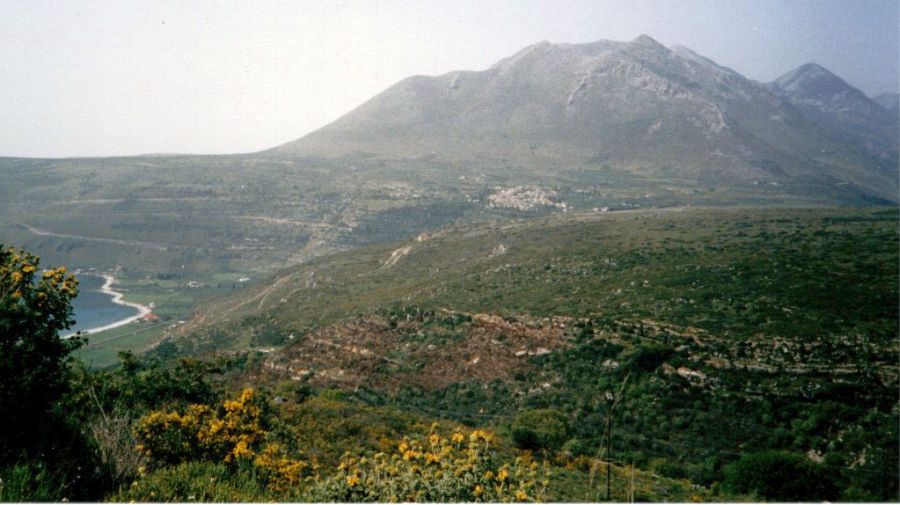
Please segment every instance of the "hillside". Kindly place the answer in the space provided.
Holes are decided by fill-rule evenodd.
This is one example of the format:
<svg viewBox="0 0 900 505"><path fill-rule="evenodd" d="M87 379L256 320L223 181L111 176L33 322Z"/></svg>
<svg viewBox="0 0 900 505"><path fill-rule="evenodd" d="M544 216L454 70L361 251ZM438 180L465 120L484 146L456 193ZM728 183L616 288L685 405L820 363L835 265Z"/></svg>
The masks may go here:
<svg viewBox="0 0 900 505"><path fill-rule="evenodd" d="M896 116L900 107L900 94L896 93L885 93L872 98L872 100Z"/></svg>
<svg viewBox="0 0 900 505"><path fill-rule="evenodd" d="M572 214L536 219L450 227L407 242L365 248L314 260L236 295L203 307L186 326L152 353L161 357L220 354L240 356L246 369L235 381L248 384L300 384L315 388L338 388L360 402L397 408L473 424L513 422L518 413L545 407L560 410L574 427L569 451L590 454L603 444L601 393L626 385L622 425L615 443L624 458L649 469L657 457L678 462L681 469L674 473L708 485L723 478L721 468L741 455L765 449L792 451L825 462L840 474L841 489L859 488L883 497L895 496L897 384L897 210L820 210L674 209L598 214Z"/></svg>

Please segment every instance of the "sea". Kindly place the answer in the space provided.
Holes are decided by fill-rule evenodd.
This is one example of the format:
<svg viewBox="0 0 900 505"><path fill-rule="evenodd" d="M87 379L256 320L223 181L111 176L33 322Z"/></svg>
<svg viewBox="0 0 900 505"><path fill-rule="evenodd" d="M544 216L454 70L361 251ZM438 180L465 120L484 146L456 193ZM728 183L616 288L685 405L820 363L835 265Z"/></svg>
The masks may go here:
<svg viewBox="0 0 900 505"><path fill-rule="evenodd" d="M79 295L72 301L75 323L69 330L61 332L62 336L71 335L78 331L83 331L108 325L137 314L138 310L132 307L112 303L113 296L100 291L105 281L103 277L99 276L82 274L77 276L79 283Z"/></svg>

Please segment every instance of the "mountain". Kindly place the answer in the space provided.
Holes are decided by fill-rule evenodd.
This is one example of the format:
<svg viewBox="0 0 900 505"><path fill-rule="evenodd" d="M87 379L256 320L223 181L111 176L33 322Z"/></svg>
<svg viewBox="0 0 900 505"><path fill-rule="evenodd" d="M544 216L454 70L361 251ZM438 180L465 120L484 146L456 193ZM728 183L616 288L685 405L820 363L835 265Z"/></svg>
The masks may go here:
<svg viewBox="0 0 900 505"><path fill-rule="evenodd" d="M771 85L772 89L801 110L814 122L837 137L862 144L868 152L880 159L896 161L898 150L898 122L896 114L891 113L857 89L826 69L814 63L808 63L776 79Z"/></svg>
<svg viewBox="0 0 900 505"><path fill-rule="evenodd" d="M900 107L900 94L896 93L885 93L872 98L872 100L896 116Z"/></svg>
<svg viewBox="0 0 900 505"><path fill-rule="evenodd" d="M547 170L575 165L596 165L665 180L703 180L736 184L765 180L798 186L813 185L795 192L820 192L836 184L847 185L867 195L896 201L896 160L875 155L854 136L838 135L817 116L811 117L779 88L766 87L683 47L667 48L646 35L629 42L601 41L585 44L554 44L543 42L530 46L482 71L458 71L434 77L414 76L399 82L336 121L300 139L274 149L273 153L334 158L447 160L499 166L516 165Z"/></svg>

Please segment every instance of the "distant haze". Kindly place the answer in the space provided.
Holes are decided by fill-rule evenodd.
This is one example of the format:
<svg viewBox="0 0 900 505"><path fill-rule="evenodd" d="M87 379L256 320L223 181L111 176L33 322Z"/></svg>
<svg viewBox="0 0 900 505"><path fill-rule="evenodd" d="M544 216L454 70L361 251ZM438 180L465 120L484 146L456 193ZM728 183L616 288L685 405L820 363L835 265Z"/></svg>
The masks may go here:
<svg viewBox="0 0 900 505"><path fill-rule="evenodd" d="M684 45L751 78L767 82L806 62L818 62L870 96L899 90L900 7L896 0L739 1L735 0L647 1L545 1L211 2L23 2L0 0L0 156L58 157L131 155L150 153L233 153L266 149L297 138L328 123L399 80L415 74L435 75L462 69L480 70L538 40L581 43L602 39L630 41L644 32L665 45Z"/></svg>

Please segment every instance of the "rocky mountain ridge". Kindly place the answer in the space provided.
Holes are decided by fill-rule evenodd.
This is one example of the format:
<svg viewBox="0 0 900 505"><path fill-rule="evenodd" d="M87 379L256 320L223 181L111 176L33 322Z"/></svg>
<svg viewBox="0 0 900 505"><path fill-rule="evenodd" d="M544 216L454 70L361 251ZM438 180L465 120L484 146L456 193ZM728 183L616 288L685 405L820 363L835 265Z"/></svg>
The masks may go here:
<svg viewBox="0 0 900 505"><path fill-rule="evenodd" d="M271 151L279 155L339 158L445 160L547 168L572 165L595 165L675 179L695 179L720 181L797 180L820 185L850 184L869 195L896 200L896 137L891 143L891 116L866 96L819 66L804 66L769 85L759 84L684 47L667 48L645 35L628 42L602 41L585 44L552 44L544 41L526 48L483 71L458 71L434 77L416 76L401 81L326 127ZM830 76L823 89L837 86L846 100L855 100L853 112L832 101L811 101L820 86L816 74Z"/></svg>

